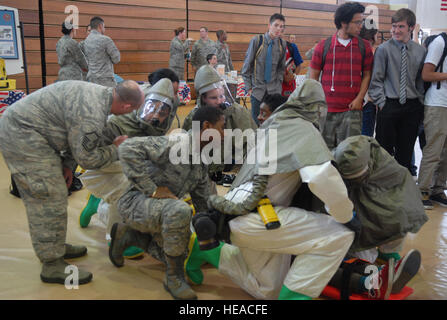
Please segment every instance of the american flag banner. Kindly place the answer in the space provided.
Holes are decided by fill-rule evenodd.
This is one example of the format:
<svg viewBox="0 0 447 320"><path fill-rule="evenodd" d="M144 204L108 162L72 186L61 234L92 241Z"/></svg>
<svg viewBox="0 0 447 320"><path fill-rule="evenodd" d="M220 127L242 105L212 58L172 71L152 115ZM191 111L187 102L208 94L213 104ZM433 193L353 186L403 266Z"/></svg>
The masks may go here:
<svg viewBox="0 0 447 320"><path fill-rule="evenodd" d="M11 91L0 91L0 116L5 111L7 107L11 105L25 96L25 92L18 90L13 90Z"/></svg>
<svg viewBox="0 0 447 320"><path fill-rule="evenodd" d="M441 0L441 11L447 11L447 0Z"/></svg>
<svg viewBox="0 0 447 320"><path fill-rule="evenodd" d="M238 83L237 87L236 98L242 98L249 97L249 95L246 89L245 84L241 76L239 79L238 77Z"/></svg>
<svg viewBox="0 0 447 320"><path fill-rule="evenodd" d="M191 91L189 85L184 81L180 81L178 91L178 97L181 103L185 103L185 104L191 101Z"/></svg>

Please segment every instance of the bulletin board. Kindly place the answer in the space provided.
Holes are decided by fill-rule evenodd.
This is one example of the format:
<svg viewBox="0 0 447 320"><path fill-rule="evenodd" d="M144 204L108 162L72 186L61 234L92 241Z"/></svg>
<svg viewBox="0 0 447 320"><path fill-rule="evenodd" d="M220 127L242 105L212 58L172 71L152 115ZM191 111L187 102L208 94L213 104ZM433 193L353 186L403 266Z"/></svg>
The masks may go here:
<svg viewBox="0 0 447 320"><path fill-rule="evenodd" d="M17 32L16 27L15 16L14 11L10 10L0 10L0 57L4 59L19 59L19 50L17 42Z"/></svg>

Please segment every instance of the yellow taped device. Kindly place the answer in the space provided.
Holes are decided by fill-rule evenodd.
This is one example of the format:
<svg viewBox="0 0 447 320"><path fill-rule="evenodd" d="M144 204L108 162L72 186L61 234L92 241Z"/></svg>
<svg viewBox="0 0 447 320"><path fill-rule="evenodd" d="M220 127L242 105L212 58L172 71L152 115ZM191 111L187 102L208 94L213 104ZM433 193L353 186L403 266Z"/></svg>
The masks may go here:
<svg viewBox="0 0 447 320"><path fill-rule="evenodd" d="M192 202L192 198L190 197L187 198L183 200L192 208L193 212L192 216L194 216L196 213L194 206Z"/></svg>
<svg viewBox="0 0 447 320"><path fill-rule="evenodd" d="M17 80L13 79L8 80L7 77L4 59L0 58L0 91L4 91L15 90L16 88L16 81Z"/></svg>
<svg viewBox="0 0 447 320"><path fill-rule="evenodd" d="M271 230L279 228L281 225L277 215L268 197L264 196L259 202L257 206L258 213L259 213L265 225L266 229Z"/></svg>

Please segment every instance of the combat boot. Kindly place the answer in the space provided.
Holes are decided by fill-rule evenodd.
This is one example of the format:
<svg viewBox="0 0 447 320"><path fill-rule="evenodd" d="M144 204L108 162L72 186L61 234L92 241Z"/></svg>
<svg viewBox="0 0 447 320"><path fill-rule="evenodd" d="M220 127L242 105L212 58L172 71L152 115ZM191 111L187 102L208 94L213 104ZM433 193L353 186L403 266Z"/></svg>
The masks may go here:
<svg viewBox="0 0 447 320"><path fill-rule="evenodd" d="M109 257L112 263L117 267L122 267L124 264L124 252L127 248L131 246L135 246L139 248L147 248L151 240L151 236L149 234L145 234L133 229L129 226L123 223L116 223L112 226L111 235L111 243L109 249Z"/></svg>
<svg viewBox="0 0 447 320"><path fill-rule="evenodd" d="M84 246L74 246L69 244L65 244L65 254L63 258L66 259L71 259L81 257L87 254L87 248Z"/></svg>
<svg viewBox="0 0 447 320"><path fill-rule="evenodd" d="M66 274L66 267L70 265L65 262L63 258L59 258L49 262L44 262L42 267L42 271L40 275L42 281L48 283L54 283L65 284L66 278L72 274L68 270ZM78 284L85 284L91 281L93 276L92 273L85 271L81 269L78 269Z"/></svg>
<svg viewBox="0 0 447 320"><path fill-rule="evenodd" d="M179 300L196 300L197 296L196 294L187 283L185 279L183 267L184 261L184 255L173 257L165 254L166 258L167 266L166 277L164 281L164 287L171 295L174 299Z"/></svg>

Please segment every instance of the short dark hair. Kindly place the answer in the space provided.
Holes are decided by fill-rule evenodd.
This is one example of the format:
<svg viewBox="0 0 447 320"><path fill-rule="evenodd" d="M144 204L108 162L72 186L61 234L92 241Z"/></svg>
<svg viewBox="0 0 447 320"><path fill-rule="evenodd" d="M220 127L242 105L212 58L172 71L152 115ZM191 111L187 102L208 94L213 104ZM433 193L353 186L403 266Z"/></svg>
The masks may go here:
<svg viewBox="0 0 447 320"><path fill-rule="evenodd" d="M216 35L218 39L226 32L223 30L218 30L217 32L216 30Z"/></svg>
<svg viewBox="0 0 447 320"><path fill-rule="evenodd" d="M104 20L100 17L98 16L93 17L90 21L90 25L92 29L96 29L102 24L104 24Z"/></svg>
<svg viewBox="0 0 447 320"><path fill-rule="evenodd" d="M285 24L285 19L284 15L283 15L279 13L276 13L272 15L269 20L269 24L271 24L276 20L280 20L284 22Z"/></svg>
<svg viewBox="0 0 447 320"><path fill-rule="evenodd" d="M200 121L200 129L204 128L203 127L204 122L207 121L214 125L215 124L217 123L224 114L222 110L219 108L204 106L197 109L192 118L192 121Z"/></svg>
<svg viewBox="0 0 447 320"><path fill-rule="evenodd" d="M62 28L61 30L64 35L68 35L72 32L73 28L73 25L70 23L66 23L66 22L65 20L62 24ZM71 26L71 28L67 28L67 25Z"/></svg>
<svg viewBox="0 0 447 320"><path fill-rule="evenodd" d="M263 98L262 102L266 104L269 108L271 112L275 111L276 108L280 106L286 102L288 98L281 95L281 94L275 93L277 94L268 94Z"/></svg>
<svg viewBox="0 0 447 320"><path fill-rule="evenodd" d="M205 29L208 33L208 28L203 26L199 28L199 32L201 29Z"/></svg>
<svg viewBox="0 0 447 320"><path fill-rule="evenodd" d="M409 9L405 8L402 8L395 12L391 19L392 23L396 23L402 21L406 21L406 22L410 28L411 27L415 26L416 22L416 17L414 13Z"/></svg>
<svg viewBox="0 0 447 320"><path fill-rule="evenodd" d="M342 21L344 23L350 23L352 20L354 15L359 13L363 13L365 12L365 8L362 4L355 2L347 2L349 3L345 3L338 7L335 13L334 20L337 29L341 29L342 25Z"/></svg>
<svg viewBox="0 0 447 320"><path fill-rule="evenodd" d="M378 30L376 27L376 25L373 19L369 18L367 18L364 22L361 29L359 36L361 38L368 41L374 41L375 44L375 35L377 34ZM373 26L371 27L367 27L366 24L369 24Z"/></svg>
<svg viewBox="0 0 447 320"><path fill-rule="evenodd" d="M212 54L208 54L206 57L207 62L209 63L213 56L216 56L216 54L210 53Z"/></svg>
<svg viewBox="0 0 447 320"><path fill-rule="evenodd" d="M148 75L148 80L151 85L155 84L160 80L164 78L167 78L171 80L171 82L178 82L180 81L178 75L172 70L168 68L161 68Z"/></svg>
<svg viewBox="0 0 447 320"><path fill-rule="evenodd" d="M174 30L175 36L177 36L185 30L185 28L183 27L178 27L178 28Z"/></svg>

